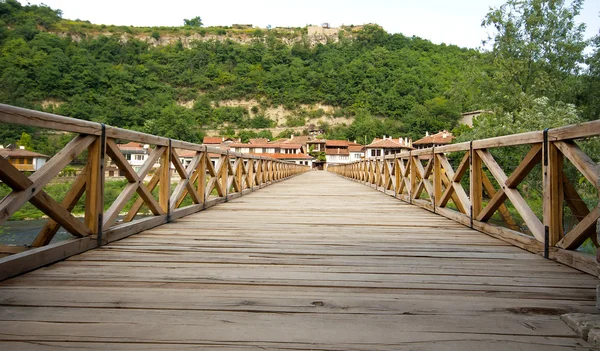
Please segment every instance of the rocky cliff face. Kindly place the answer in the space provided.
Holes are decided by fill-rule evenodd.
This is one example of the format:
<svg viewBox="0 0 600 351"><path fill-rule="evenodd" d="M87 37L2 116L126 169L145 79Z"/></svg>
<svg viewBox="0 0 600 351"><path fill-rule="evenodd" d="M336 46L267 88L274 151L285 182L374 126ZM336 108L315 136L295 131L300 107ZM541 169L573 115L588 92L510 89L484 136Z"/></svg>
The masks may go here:
<svg viewBox="0 0 600 351"><path fill-rule="evenodd" d="M61 32L56 34L62 37L66 37L70 36L72 40L78 42L87 36L94 37L120 35L121 42L126 42L132 39L144 41L155 47L160 46L166 46L181 42L184 48L190 48L193 42L198 41L204 42L209 41L223 41L230 40L242 44L249 44L257 40L262 41L266 40L266 35L260 36L251 35L246 31L229 30L226 34L192 33L159 33L158 39L154 36L146 34L115 33L109 32L101 32L91 33L87 35L79 33L71 33ZM301 34L290 29L282 28L275 29L280 33L288 30L285 36L279 38L285 45L292 45L297 42L308 41L312 46L329 42L338 42L340 31L344 31L346 35L352 37L353 33L359 30L363 26L356 26L349 30L344 27L340 28L325 28L317 26L307 26L307 34ZM264 33L268 33L268 29L260 29L256 28Z"/></svg>

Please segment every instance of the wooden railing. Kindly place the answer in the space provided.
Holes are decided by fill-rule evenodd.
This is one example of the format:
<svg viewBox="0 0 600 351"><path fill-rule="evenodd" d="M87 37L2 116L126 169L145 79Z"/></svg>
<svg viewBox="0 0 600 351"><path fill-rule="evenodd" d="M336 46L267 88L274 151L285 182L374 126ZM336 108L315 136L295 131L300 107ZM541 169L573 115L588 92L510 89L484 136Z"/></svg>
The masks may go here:
<svg viewBox="0 0 600 351"><path fill-rule="evenodd" d="M600 181L600 166L583 151L578 144L600 136L600 120L587 123L548 130L493 138L412 151L378 158L370 158L347 164L329 166L327 171L367 184L402 200L422 207L470 227L507 241L515 245L595 275L597 274L597 261L594 256L576 250L588 237L597 248L596 225L600 215L598 200ZM540 186L543 211L534 209L523 195L523 182L528 176L541 178L536 184ZM493 154L500 154L502 149L525 149L518 163L511 167L512 172L508 176ZM591 208L583 200L575 188L586 181L594 191ZM563 225L563 215L567 208L578 223L573 228L565 229ZM578 176L570 180L565 171L567 161L575 167ZM501 223L492 224L491 219L495 215ZM531 174L536 167L542 169L535 174Z"/></svg>
<svg viewBox="0 0 600 351"><path fill-rule="evenodd" d="M310 167L284 162L270 158L231 152L220 149L103 125L96 123L0 104L0 129L3 123L9 123L73 133L75 137L36 172L27 177L0 155L0 180L14 190L0 201L0 226L28 201L49 217L48 222L29 246L0 246L0 252L15 254L0 259L0 280L105 244L196 212L306 171ZM88 155L83 168L60 203L45 193L44 188L68 165L77 158L82 158L85 151ZM105 169L109 158L128 182L118 196L105 211ZM136 173L117 145L117 140L130 141L148 145L149 155ZM48 245L61 227L77 238ZM85 213L82 221L70 212L85 194ZM194 155L186 167L181 162L178 153L183 151ZM144 205L149 210L150 216L137 216ZM118 219L129 202L130 208ZM144 184L144 179L151 174L150 180ZM157 189L158 194L152 194Z"/></svg>

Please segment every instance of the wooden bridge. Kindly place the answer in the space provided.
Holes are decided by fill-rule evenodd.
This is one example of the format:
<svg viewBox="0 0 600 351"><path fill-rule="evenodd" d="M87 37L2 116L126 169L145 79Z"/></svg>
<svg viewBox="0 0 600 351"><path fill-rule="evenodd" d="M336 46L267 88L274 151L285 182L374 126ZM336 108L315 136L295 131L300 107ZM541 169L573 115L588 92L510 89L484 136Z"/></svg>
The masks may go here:
<svg viewBox="0 0 600 351"><path fill-rule="evenodd" d="M565 313L595 313L597 264L594 256L575 250L583 240L594 237L598 211L588 206L577 193L567 162L580 171L578 179L598 188L598 165L579 148L583 140L600 134L600 122L541 132L422 150L329 168L331 172L307 171L305 167L132 132L83 121L0 105L0 121L75 132L74 140L41 169L26 178L0 157L0 178L15 191L0 202L0 221L5 221L28 200L52 218L29 248L2 248L10 254L0 260L0 348L8 350L97 349L156 350L197 349L395 350L401 348L420 350L506 350L587 350L591 347L558 318ZM88 151L86 167L61 202L44 194L43 187L84 149ZM138 172L128 169L115 146L117 139L137 141L153 145L149 160ZM109 157L125 171L128 183L112 204L103 204L104 165ZM539 167L546 208L540 216L523 197L519 184ZM526 147L521 163L507 176L489 149L515 146ZM577 224L572 228L553 218L564 209L576 215ZM59 226L66 228L76 238L48 245ZM83 222L69 212L85 193L86 215ZM183 149L197 152L190 165L180 164L177 153ZM135 216L144 207L154 214L149 217ZM177 177L168 171L172 163Z"/></svg>

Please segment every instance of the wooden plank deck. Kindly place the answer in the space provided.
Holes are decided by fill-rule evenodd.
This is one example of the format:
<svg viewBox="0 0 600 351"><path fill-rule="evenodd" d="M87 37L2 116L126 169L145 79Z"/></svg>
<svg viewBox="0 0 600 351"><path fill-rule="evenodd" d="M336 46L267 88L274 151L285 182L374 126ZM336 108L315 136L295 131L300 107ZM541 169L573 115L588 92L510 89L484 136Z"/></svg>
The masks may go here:
<svg viewBox="0 0 600 351"><path fill-rule="evenodd" d="M560 314L570 312L594 312L596 278L532 254L361 185L325 172L310 172L230 202L4 282L0 284L0 350L101 349L150 350L226 350L274 349L289 350L434 350L589 350L589 346L558 319Z"/></svg>

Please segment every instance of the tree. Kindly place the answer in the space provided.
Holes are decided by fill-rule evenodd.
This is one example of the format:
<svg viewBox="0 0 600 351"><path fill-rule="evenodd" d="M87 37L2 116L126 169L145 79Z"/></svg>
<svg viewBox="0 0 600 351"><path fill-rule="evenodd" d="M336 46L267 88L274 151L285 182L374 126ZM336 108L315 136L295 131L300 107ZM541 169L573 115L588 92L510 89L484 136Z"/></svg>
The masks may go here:
<svg viewBox="0 0 600 351"><path fill-rule="evenodd" d="M29 134L25 132L22 132L20 140L17 143L17 145L21 147L21 146L28 150L32 150L32 136Z"/></svg>
<svg viewBox="0 0 600 351"><path fill-rule="evenodd" d="M184 19L184 26L198 28L203 26L202 20L201 20L200 16L197 16L191 19Z"/></svg>
<svg viewBox="0 0 600 351"><path fill-rule="evenodd" d="M495 82L500 88L495 99L510 110L518 109L519 103L514 103L514 98L522 93L548 97L554 100L560 99L567 101L573 90L569 83L578 72L583 61L583 51L587 44L583 37L585 25L576 23L575 18L580 12L584 0L573 0L570 5L566 5L564 0L509 0L503 6L491 9L482 22L482 27L492 27L496 32L495 36L483 43L491 43L496 70L492 74Z"/></svg>
<svg viewBox="0 0 600 351"><path fill-rule="evenodd" d="M552 102L546 97L534 98L529 96L520 98L524 101L523 106L520 111L483 114L474 121L474 127L467 131L461 134L458 141L467 141L520 133L531 131L538 131L547 128L553 128L571 124L581 123L582 119L578 115L576 107L574 105L561 102Z"/></svg>
<svg viewBox="0 0 600 351"><path fill-rule="evenodd" d="M587 120L593 120L600 119L600 96L597 94L600 89L600 34L597 34L592 40L593 51L586 60L587 66L586 74L583 76L582 87L579 99L579 104L581 108L583 118Z"/></svg>
<svg viewBox="0 0 600 351"><path fill-rule="evenodd" d="M241 141L243 143L248 143L251 138L255 138L257 134L253 131L243 130L239 132L237 136Z"/></svg>
<svg viewBox="0 0 600 351"><path fill-rule="evenodd" d="M273 139L273 136L270 130L265 130L267 129L263 130L262 130L257 133L257 138L265 138L271 140Z"/></svg>

